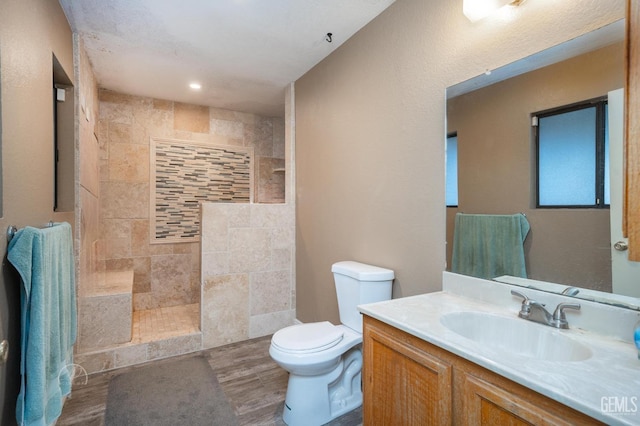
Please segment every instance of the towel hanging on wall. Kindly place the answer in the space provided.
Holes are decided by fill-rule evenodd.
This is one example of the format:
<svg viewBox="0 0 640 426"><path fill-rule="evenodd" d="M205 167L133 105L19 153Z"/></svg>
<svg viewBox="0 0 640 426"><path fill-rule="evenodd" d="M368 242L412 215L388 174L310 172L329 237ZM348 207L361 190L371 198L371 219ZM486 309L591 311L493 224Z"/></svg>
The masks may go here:
<svg viewBox="0 0 640 426"><path fill-rule="evenodd" d="M486 215L457 213L455 221L452 260L452 272L488 279L503 275L509 275L526 278L527 276L523 244L530 229L530 225L524 214L502 215Z"/></svg>
<svg viewBox="0 0 640 426"><path fill-rule="evenodd" d="M60 223L43 229L26 227L16 232L9 244L7 257L21 276L21 387L16 406L16 417L19 425L49 425L54 423L61 413L64 397L70 393L72 376L73 352L77 328L73 247L71 227L68 223Z"/></svg>

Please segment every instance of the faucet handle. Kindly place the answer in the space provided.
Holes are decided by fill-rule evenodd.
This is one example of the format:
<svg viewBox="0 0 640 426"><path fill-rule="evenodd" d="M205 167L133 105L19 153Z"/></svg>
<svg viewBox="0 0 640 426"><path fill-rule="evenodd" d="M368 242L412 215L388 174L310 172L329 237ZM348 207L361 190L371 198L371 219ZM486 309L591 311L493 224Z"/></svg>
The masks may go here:
<svg viewBox="0 0 640 426"><path fill-rule="evenodd" d="M553 314L552 323L556 328L565 329L569 328L568 322L566 318L564 310L567 309L571 309L580 310L581 307L580 304L574 303L560 303L556 308Z"/></svg>
<svg viewBox="0 0 640 426"><path fill-rule="evenodd" d="M577 303L562 303L558 304L553 314L553 319L556 320L566 320L566 318L564 310L567 309L572 309L579 310L581 309L581 305Z"/></svg>
<svg viewBox="0 0 640 426"><path fill-rule="evenodd" d="M517 291L512 289L511 292L512 295L520 297L523 299L521 307L518 316L521 318L528 318L531 311L531 306L536 305L540 305L539 303L531 299L526 295Z"/></svg>
<svg viewBox="0 0 640 426"><path fill-rule="evenodd" d="M538 305L543 307L546 305L545 304L537 302L531 299L526 295L517 291L512 289L511 292L512 295L517 296L523 298L522 304L524 309L524 307L528 308L532 305Z"/></svg>
<svg viewBox="0 0 640 426"><path fill-rule="evenodd" d="M511 292L512 295L520 297L523 299L523 304L528 304L530 301L529 297L526 295L517 291L512 289Z"/></svg>

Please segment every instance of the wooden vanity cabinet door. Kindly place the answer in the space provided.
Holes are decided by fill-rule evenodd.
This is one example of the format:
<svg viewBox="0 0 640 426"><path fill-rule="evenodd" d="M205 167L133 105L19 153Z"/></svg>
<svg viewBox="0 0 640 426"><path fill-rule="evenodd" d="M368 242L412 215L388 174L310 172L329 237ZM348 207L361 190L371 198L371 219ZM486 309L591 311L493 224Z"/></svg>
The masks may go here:
<svg viewBox="0 0 640 426"><path fill-rule="evenodd" d="M363 388L364 392L363 413L363 425L452 425L452 365L420 349L421 340L365 316L365 322L363 338L364 342Z"/></svg>
<svg viewBox="0 0 640 426"><path fill-rule="evenodd" d="M524 426L529 425L549 425L568 426L574 424L562 418L531 403L529 398L525 399L493 384L467 373L464 377L463 392L463 405L465 413L465 424L469 426L496 425Z"/></svg>

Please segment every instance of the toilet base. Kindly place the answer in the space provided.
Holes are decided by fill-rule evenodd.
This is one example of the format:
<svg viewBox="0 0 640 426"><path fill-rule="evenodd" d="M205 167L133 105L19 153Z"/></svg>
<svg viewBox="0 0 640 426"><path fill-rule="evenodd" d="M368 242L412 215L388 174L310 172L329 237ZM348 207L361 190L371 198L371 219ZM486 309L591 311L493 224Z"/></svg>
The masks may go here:
<svg viewBox="0 0 640 426"><path fill-rule="evenodd" d="M361 345L358 345L345 353L336 368L325 374L318 376L300 376L290 373L283 414L283 421L290 426L305 426L322 425L357 408L362 405L362 394L361 381L362 359Z"/></svg>

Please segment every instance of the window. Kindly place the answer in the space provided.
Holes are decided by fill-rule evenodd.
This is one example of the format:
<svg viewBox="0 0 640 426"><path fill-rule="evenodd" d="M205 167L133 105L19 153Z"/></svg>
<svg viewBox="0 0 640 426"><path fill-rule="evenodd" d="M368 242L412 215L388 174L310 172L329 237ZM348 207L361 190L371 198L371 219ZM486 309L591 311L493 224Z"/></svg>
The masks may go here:
<svg viewBox="0 0 640 426"><path fill-rule="evenodd" d="M457 133L447 135L446 148L446 207L457 207L458 203L458 173L457 150Z"/></svg>
<svg viewBox="0 0 640 426"><path fill-rule="evenodd" d="M609 206L607 107L606 97L534 114L533 121L536 131L537 161L537 207L563 207L604 208Z"/></svg>

